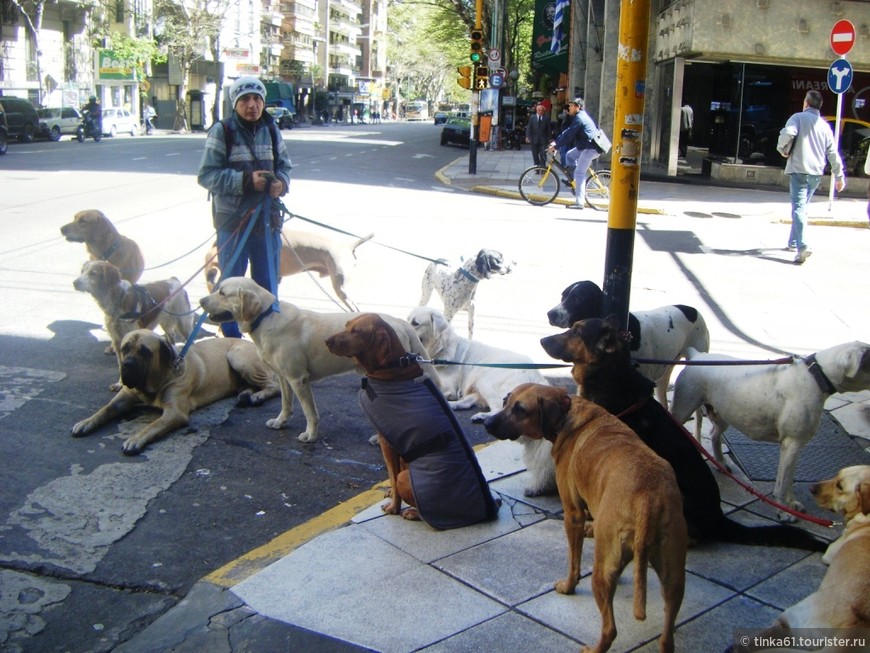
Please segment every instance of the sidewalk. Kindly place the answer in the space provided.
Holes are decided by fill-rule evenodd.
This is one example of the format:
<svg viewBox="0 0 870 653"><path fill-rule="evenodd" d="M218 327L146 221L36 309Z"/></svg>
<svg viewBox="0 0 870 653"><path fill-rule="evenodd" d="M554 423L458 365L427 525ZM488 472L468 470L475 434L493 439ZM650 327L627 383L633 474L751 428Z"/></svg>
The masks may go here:
<svg viewBox="0 0 870 653"><path fill-rule="evenodd" d="M583 577L574 596L556 595L552 585L566 570L567 550L558 497L527 498L522 493L525 477L519 444L497 441L477 451L483 473L504 502L496 522L443 532L380 513L383 487L373 488L202 579L181 603L116 651L126 653L202 652L221 653L300 651L307 653L369 651L391 653L572 651L597 641L601 621L588 584L594 540L584 543ZM733 628L765 627L783 610L814 591L826 571L818 554L779 548L760 549L714 543L691 549L688 554L686 592L678 620L675 649L691 653L723 651L731 642ZM832 519L811 500L809 484L828 477L847 464L870 463L870 392L830 398L820 432L801 455L813 463L796 484L796 492L811 514ZM687 183L643 181L640 188L639 210L671 214L693 211L711 214L718 198L729 198L728 211L788 220L788 192L722 188ZM466 155L439 172L442 182L476 192L510 196L520 172L531 164L530 152L480 152L476 175L468 175ZM631 568L622 577L615 602L618 635L612 651L657 651L662 607L656 575L649 574L647 621L636 622L631 613ZM773 523L773 510L717 474L726 514L744 523ZM839 199L830 215L826 203L812 203L811 217L817 223L867 226L866 199ZM742 477L768 493L774 486L743 463L760 455L758 447L771 446L775 473L777 445L740 446L739 435L728 433L735 459L755 477ZM827 539L835 539L841 530L802 525Z"/></svg>

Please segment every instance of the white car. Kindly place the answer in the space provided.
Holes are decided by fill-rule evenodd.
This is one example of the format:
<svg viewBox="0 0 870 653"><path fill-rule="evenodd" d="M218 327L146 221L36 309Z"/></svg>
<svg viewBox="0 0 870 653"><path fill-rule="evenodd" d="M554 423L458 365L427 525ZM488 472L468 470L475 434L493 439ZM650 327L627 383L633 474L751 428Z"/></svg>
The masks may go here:
<svg viewBox="0 0 870 653"><path fill-rule="evenodd" d="M120 133L128 133L132 136L136 136L139 131L139 121L127 110L123 108L108 108L102 110L102 126L103 134L113 137Z"/></svg>
<svg viewBox="0 0 870 653"><path fill-rule="evenodd" d="M78 127L82 119L81 113L74 107L59 107L57 108L46 108L37 110L41 125L41 129L47 131L48 138L54 141L59 141L62 135L75 135ZM46 127L42 127L43 123Z"/></svg>

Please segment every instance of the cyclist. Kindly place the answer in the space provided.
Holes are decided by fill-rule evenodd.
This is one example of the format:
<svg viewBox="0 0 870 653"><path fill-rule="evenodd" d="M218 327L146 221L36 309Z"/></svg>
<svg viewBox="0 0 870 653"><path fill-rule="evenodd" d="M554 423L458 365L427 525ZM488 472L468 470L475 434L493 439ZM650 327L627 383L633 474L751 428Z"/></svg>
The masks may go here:
<svg viewBox="0 0 870 653"><path fill-rule="evenodd" d="M592 163L600 154L592 139L597 130L597 126L590 116L584 110L585 103L583 99L578 97L568 103L568 111L571 118L568 127L563 130L552 145L551 149L569 148L566 154L566 160L569 167L574 166L573 174L575 185L575 202L566 207L571 209L582 210L585 204L585 186L584 181L586 172Z"/></svg>

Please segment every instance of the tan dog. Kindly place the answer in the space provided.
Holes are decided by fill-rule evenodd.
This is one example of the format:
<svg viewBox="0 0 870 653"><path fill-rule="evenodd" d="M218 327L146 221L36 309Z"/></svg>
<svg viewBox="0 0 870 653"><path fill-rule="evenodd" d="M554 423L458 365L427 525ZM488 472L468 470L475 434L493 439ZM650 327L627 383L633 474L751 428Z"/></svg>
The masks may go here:
<svg viewBox="0 0 870 653"><path fill-rule="evenodd" d="M794 635L794 629L837 629L836 636L844 638L849 637L850 629L870 629L870 465L860 465L842 469L834 478L812 485L812 492L818 505L844 516L846 523L843 535L831 545L823 558L829 567L817 591L785 610L770 627L761 632L759 636L783 638ZM840 648L824 648L825 651L858 650L858 647ZM866 630L852 634L866 637ZM736 646L733 651L743 651L747 649Z"/></svg>
<svg viewBox="0 0 870 653"><path fill-rule="evenodd" d="M532 363L531 359L523 355L462 337L453 328L441 311L427 307L416 307L408 314L408 321L417 332L424 346L432 358L452 361L458 364L437 366L441 388L454 410L462 410L476 407L483 410L472 416L471 421L479 424L502 408L505 398L513 388L523 383L548 384L538 370L501 367L488 367L476 365L482 363ZM555 475L550 443L541 439L519 438L523 448L523 459L529 474L529 480L524 490L525 496L537 496L555 493Z"/></svg>
<svg viewBox="0 0 870 653"><path fill-rule="evenodd" d="M144 259L138 245L132 240L120 234L116 228L102 212L93 209L78 212L70 223L63 225L60 229L62 234L69 242L84 242L92 260L104 260L114 265L120 270L122 278L132 283L138 281L144 271Z"/></svg>
<svg viewBox="0 0 870 653"><path fill-rule="evenodd" d="M342 261L346 257L341 245L324 236L308 232L285 229L281 231L282 245L280 253L279 278L309 271L316 273L322 278L328 276L337 297L351 312L359 310L348 297L344 289L346 277ZM209 292L213 292L214 288L220 277L217 256L217 247L215 243L206 255L205 277ZM358 247L372 238L373 234L357 239L350 249L351 255L356 258L355 252Z"/></svg>
<svg viewBox="0 0 870 653"><path fill-rule="evenodd" d="M405 519L422 519L432 527L442 529L460 527L495 518L500 503L493 499L473 451L441 393L405 349L393 328L380 316L370 313L355 316L348 321L344 330L329 337L325 343L330 352L338 356L352 357L366 371L366 379L360 392L360 406L378 429L378 438L389 475L392 500L381 507L389 514L402 514ZM402 501L413 507L401 512Z"/></svg>
<svg viewBox="0 0 870 653"><path fill-rule="evenodd" d="M152 329L159 325L167 336L175 342L186 341L192 331L194 319L188 297L177 278L143 284L133 284L123 279L117 267L105 261L88 261L83 266L81 275L72 283L77 291L90 293L103 311L105 327L111 339L113 351L117 353L123 338L127 333L140 328ZM114 391L119 390L122 385L120 381L110 387ZM118 354L119 366L122 358Z"/></svg>
<svg viewBox="0 0 870 653"><path fill-rule="evenodd" d="M320 313L303 309L286 302L280 302L280 312L272 310L277 298L251 279L244 277L231 277L223 280L214 292L199 301L214 322L236 321L243 332L249 333L262 359L278 376L282 398L281 413L275 418L267 421L267 426L274 429L284 428L292 416L294 393L298 398L306 419L306 428L297 438L304 443L317 441L320 420L310 383L326 377L355 370L355 361L330 354L325 344L326 338L343 329L351 313ZM416 333L406 321L389 316L383 316L394 329L406 350L426 356L425 350ZM435 374L433 370L426 370L429 375Z"/></svg>
<svg viewBox="0 0 870 653"><path fill-rule="evenodd" d="M197 409L240 392L239 402L255 405L277 395L279 391L258 356L255 346L250 342L237 339L209 339L196 342L191 346L182 363L173 343L149 330L141 329L127 334L120 345L121 373L124 386L112 400L90 417L75 424L71 432L74 437L87 435L107 422L140 406L154 407L162 410L161 416L123 443L123 452L129 454L138 453L151 442L188 423L190 414Z"/></svg>
<svg viewBox="0 0 870 653"><path fill-rule="evenodd" d="M685 584L685 563L688 539L681 498L674 473L670 465L647 448L633 431L605 410L582 398L569 395L565 389L534 384L523 384L514 389L501 412L487 419L485 425L488 432L498 438L515 440L522 435L551 440L558 488L564 511L564 521L569 550L568 577L555 583L556 592L573 594L580 577L584 529L589 510L595 517L595 546L591 586L602 620L601 638L595 647L582 650L600 653L608 650L617 636L612 605L618 578L629 562L634 561L634 617L640 621L646 617L646 576L648 563L653 566L660 580L664 604L664 627L658 643L662 652L673 652L675 621L682 602Z"/></svg>

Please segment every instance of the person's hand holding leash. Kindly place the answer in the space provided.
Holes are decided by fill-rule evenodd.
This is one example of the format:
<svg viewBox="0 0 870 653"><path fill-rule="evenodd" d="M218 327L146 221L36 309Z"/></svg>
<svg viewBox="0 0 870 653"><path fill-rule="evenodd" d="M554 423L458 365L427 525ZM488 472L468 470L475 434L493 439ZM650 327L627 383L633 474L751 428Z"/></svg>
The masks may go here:
<svg viewBox="0 0 870 653"><path fill-rule="evenodd" d="M271 198L278 198L283 194L284 188L284 182L272 173L267 171L253 171L252 178L254 189L260 192L268 192Z"/></svg>

